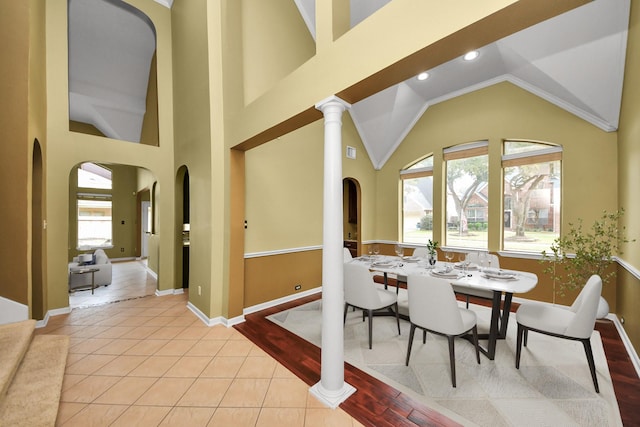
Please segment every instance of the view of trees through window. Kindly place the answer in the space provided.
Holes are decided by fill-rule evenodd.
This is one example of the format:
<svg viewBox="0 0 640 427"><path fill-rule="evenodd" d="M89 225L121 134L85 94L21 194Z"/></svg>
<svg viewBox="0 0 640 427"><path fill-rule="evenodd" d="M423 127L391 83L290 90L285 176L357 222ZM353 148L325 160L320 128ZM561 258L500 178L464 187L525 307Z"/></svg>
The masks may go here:
<svg viewBox="0 0 640 427"><path fill-rule="evenodd" d="M446 238L445 245L455 247L484 249L488 247L488 145L486 141L481 141L453 147L445 150L444 157L446 164Z"/></svg>
<svg viewBox="0 0 640 427"><path fill-rule="evenodd" d="M504 219L503 248L506 250L538 252L549 249L554 239L559 237L560 213L560 190L561 176L560 171L561 147L540 143L521 141L505 141L502 161L504 184Z"/></svg>
<svg viewBox="0 0 640 427"><path fill-rule="evenodd" d="M437 211L434 217L433 194L438 190L433 188L433 156L428 156L400 172L403 195L402 211L402 241L406 243L426 244L433 236L433 221L442 221L445 237L441 244L451 247L474 249L488 249L489 232L498 233L499 229L489 231L489 192L488 141L480 141L451 147L444 150L446 177L443 190L446 194L445 218L438 218ZM559 237L561 184L561 165L562 147L547 143L509 140L504 142L502 159L503 195L503 240L501 250L535 252L549 249L555 238ZM493 200L499 200L500 195L495 195Z"/></svg>
<svg viewBox="0 0 640 427"><path fill-rule="evenodd" d="M401 176L403 187L402 224L403 236L403 241L409 243L427 244L428 240L433 238L433 157L429 156L401 172Z"/></svg>
<svg viewBox="0 0 640 427"><path fill-rule="evenodd" d="M83 163L78 169L78 187L79 191L77 197L77 245L79 249L85 249L112 246L112 196L110 192L112 188L112 175L111 170L93 163ZM91 189L93 192L84 192Z"/></svg>

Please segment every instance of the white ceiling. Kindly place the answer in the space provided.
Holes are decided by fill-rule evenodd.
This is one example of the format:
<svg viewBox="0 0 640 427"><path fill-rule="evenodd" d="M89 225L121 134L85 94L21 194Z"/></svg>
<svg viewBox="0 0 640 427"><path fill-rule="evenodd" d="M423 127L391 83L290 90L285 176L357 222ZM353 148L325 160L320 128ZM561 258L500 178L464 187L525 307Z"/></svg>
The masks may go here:
<svg viewBox="0 0 640 427"><path fill-rule="evenodd" d="M146 105L146 97L150 66L155 50L155 29L148 18L134 8L119 0L69 0L69 114L71 120L92 124L108 137L134 142L139 142Z"/></svg>
<svg viewBox="0 0 640 427"><path fill-rule="evenodd" d="M471 63L458 58L428 71L431 76L423 82L413 78L378 93L353 105L350 113L375 168L381 168L429 106L506 80L535 94L607 131L617 130L623 80L629 12L629 0L596 0L588 4L519 32L480 49L480 57ZM352 28L391 0L351 0ZM315 7L315 0L295 0L303 16L311 15Z"/></svg>
<svg viewBox="0 0 640 427"><path fill-rule="evenodd" d="M607 131L617 130L623 81L630 0L596 0L583 6L481 48L479 58L471 63L456 59L428 71L431 76L423 82L413 78L378 93L353 105L350 113L374 167L381 168L429 106L504 81L508 81L551 102ZM69 57L70 119L93 124L109 137L138 142L144 114L149 69L155 46L155 32L149 20L140 13L133 13L122 0L69 0ZM357 25L391 0L351 0L351 27ZM315 0L294 0L311 33L315 37ZM174 0L154 0L170 8Z"/></svg>

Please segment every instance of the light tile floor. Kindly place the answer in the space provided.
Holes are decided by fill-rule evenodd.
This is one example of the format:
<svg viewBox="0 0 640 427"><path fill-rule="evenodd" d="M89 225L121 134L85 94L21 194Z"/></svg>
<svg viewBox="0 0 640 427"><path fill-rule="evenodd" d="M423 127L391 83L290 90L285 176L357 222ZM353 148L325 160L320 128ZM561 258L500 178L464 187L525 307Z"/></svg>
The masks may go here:
<svg viewBox="0 0 640 427"><path fill-rule="evenodd" d="M234 329L222 326L206 327L187 307L187 294L158 297L149 296L108 303L123 298L104 295L102 303L97 292L88 307L72 309L71 314L56 316L50 319L47 326L36 330L37 334L67 334L71 339L57 422L57 426L238 426L285 426L289 427L342 426L362 426L341 409L327 409L309 393L309 386Z"/></svg>
<svg viewBox="0 0 640 427"><path fill-rule="evenodd" d="M96 305L101 305L107 302L114 302L149 295L154 295L156 288L156 278L148 272L146 266L148 261L144 260L120 262L112 262L112 283L107 286L101 286L94 289L93 295L90 289L77 290L69 293L69 303L71 308L84 307Z"/></svg>

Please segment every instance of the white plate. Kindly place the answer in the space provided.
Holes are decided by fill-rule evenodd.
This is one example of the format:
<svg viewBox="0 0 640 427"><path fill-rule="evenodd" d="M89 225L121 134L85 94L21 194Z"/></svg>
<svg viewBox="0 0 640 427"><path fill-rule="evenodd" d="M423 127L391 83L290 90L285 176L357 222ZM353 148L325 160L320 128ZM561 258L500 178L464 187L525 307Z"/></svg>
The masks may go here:
<svg viewBox="0 0 640 427"><path fill-rule="evenodd" d="M431 273L433 276L443 278L454 278L458 277L459 273L458 271L452 270L448 271L439 269L437 270L432 270Z"/></svg>
<svg viewBox="0 0 640 427"><path fill-rule="evenodd" d="M388 267L392 267L394 264L390 262L375 262L370 266L375 267L380 267L384 268Z"/></svg>
<svg viewBox="0 0 640 427"><path fill-rule="evenodd" d="M483 276L490 279L507 280L515 280L516 278L515 274L504 272L484 272Z"/></svg>

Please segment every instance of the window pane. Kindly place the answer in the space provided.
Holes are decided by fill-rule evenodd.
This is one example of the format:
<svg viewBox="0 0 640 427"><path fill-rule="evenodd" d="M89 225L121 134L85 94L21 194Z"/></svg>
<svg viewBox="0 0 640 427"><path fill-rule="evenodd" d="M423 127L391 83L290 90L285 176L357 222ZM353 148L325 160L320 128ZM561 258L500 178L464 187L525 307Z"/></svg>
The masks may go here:
<svg viewBox="0 0 640 427"><path fill-rule="evenodd" d="M420 169L424 168L433 167L433 156L430 156L414 164L407 169Z"/></svg>
<svg viewBox="0 0 640 427"><path fill-rule="evenodd" d="M112 189L112 171L94 163L83 163L78 169L78 187L84 188L105 189Z"/></svg>
<svg viewBox="0 0 640 427"><path fill-rule="evenodd" d="M535 151L547 148L554 147L554 145L534 142L524 141L504 141L504 154L506 155L526 152Z"/></svg>
<svg viewBox="0 0 640 427"><path fill-rule="evenodd" d="M505 209L504 214L504 237L503 248L507 250L537 252L549 249L555 238L559 237L561 184L560 175L560 160L544 162L504 168Z"/></svg>
<svg viewBox="0 0 640 427"><path fill-rule="evenodd" d="M78 208L78 248L89 247L103 247L112 245L112 202L105 200L88 200L81 199L77 200Z"/></svg>
<svg viewBox="0 0 640 427"><path fill-rule="evenodd" d="M426 244L433 235L433 180L432 176L428 176L419 178L405 179L403 181L403 241L409 243L419 243Z"/></svg>
<svg viewBox="0 0 640 427"><path fill-rule="evenodd" d="M488 243L487 232L488 210L488 155L484 154L478 156L454 159L446 161L447 173L447 191L446 214L447 221L446 246L487 249Z"/></svg>

